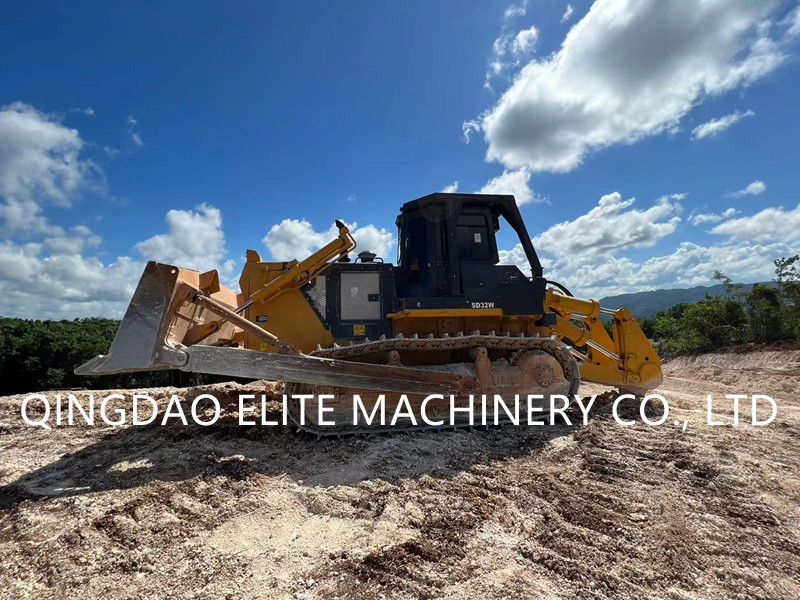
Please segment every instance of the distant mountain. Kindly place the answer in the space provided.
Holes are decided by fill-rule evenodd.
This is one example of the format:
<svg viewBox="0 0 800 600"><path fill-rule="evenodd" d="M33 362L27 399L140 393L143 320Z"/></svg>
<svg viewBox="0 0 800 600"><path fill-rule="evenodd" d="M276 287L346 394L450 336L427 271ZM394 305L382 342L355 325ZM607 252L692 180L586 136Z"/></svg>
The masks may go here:
<svg viewBox="0 0 800 600"><path fill-rule="evenodd" d="M703 300L708 293L714 296L724 296L724 288L722 284L711 286L698 286L690 288L664 289L611 296L599 299L601 304L604 308L614 309L622 307L628 307L636 317L647 317L681 303L691 303ZM741 291L748 291L752 288L753 284L742 284ZM773 285L771 282L766 285Z"/></svg>

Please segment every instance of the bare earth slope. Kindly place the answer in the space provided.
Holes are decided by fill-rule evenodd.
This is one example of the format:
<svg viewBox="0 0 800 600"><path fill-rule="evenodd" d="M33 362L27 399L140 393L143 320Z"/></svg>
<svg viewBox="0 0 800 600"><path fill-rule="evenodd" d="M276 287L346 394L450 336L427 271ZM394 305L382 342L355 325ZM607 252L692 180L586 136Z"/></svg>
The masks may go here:
<svg viewBox="0 0 800 600"><path fill-rule="evenodd" d="M234 400L242 390L275 392L269 384L211 386L212 394L233 398L229 413L215 426L63 427L49 431L24 425L18 412L23 396L0 397L0 598L505 598L799 598L800 587L800 350L779 350L675 359L665 367L667 377L660 391L671 404L670 420L662 427L621 427L612 420L608 403L595 407L590 424L404 434L322 441L283 428L237 427ZM730 422L730 409L720 401L724 393L765 393L778 400L779 414L769 427L712 427L704 426L706 393L720 397L715 416ZM164 405L173 391L191 398L205 390L149 390ZM673 420L690 420L684 433ZM626 407L624 416L637 417L639 411ZM584 395L605 391L587 385Z"/></svg>

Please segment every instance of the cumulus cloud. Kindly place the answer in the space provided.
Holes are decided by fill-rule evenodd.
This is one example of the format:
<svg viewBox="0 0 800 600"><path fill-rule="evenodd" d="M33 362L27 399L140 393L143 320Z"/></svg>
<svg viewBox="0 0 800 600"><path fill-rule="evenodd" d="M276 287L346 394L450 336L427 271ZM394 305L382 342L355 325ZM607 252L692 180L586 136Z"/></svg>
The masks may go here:
<svg viewBox="0 0 800 600"><path fill-rule="evenodd" d="M22 198L8 195L0 205L0 219L2 219L2 230L6 233L16 231L23 231L27 234L32 233L50 235L58 235L64 231L60 226L52 225L42 213L40 205L30 198Z"/></svg>
<svg viewBox="0 0 800 600"><path fill-rule="evenodd" d="M694 128L691 134L692 138L697 140L715 136L729 128L744 118L756 115L751 109L743 113L737 111L719 118L712 119Z"/></svg>
<svg viewBox="0 0 800 600"><path fill-rule="evenodd" d="M532 26L527 29L521 30L515 35L511 44L511 51L516 56L524 55L533 50L538 40L539 32L535 26Z"/></svg>
<svg viewBox="0 0 800 600"><path fill-rule="evenodd" d="M50 225L42 213L41 206L42 202L50 202L67 208L84 188L102 184L102 173L90 160L82 159L80 153L84 144L77 131L66 127L54 116L45 114L24 103L16 102L0 108L0 216L3 220L2 226L6 231L25 230L36 233L55 234L61 231L59 227Z"/></svg>
<svg viewBox="0 0 800 600"><path fill-rule="evenodd" d="M596 256L585 256L578 261L567 262L542 258L546 278L565 284L573 293L585 297L601 298L605 296L663 288L678 288L712 284L714 272L719 269L737 281L748 282L769 280L774 274L773 259L796 254L799 247L782 242L750 245L720 245L704 246L689 242L682 242L672 253L653 257L641 263L627 257L618 257L611 254ZM507 260L505 264L517 264L527 269L523 254L515 257L513 252L507 257L521 259L517 261Z"/></svg>
<svg viewBox="0 0 800 600"><path fill-rule="evenodd" d="M444 187L441 191L443 193L453 193L457 192L459 183L457 180L452 183Z"/></svg>
<svg viewBox="0 0 800 600"><path fill-rule="evenodd" d="M492 179L477 192L483 194L513 194L519 206L533 202L542 202L544 199L534 194L529 185L531 174L528 169L523 168L513 171L505 170L502 174Z"/></svg>
<svg viewBox="0 0 800 600"><path fill-rule="evenodd" d="M733 208L729 208L721 213L699 213L690 215L689 219L688 219L691 224L697 226L706 223L716 223L732 217L737 213L737 210Z"/></svg>
<svg viewBox="0 0 800 600"><path fill-rule="evenodd" d="M60 240L50 240L49 244L0 242L0 314L7 316L60 319L93 316L121 317L143 270L143 264L128 257L120 257L110 264L106 264L97 256L83 256L84 244L77 238L64 238Z"/></svg>
<svg viewBox="0 0 800 600"><path fill-rule="evenodd" d="M99 258L85 255L102 241L86 225L76 225L68 234L62 227L50 224L42 212L41 204L49 202L67 208L83 190L102 183L102 174L95 165L79 156L85 144L76 130L65 127L56 116L45 114L24 103L17 102L0 108L0 216L6 238L0 244L0 314L7 316L58 318L97 315L119 315L129 297L141 271L141 266L128 258L121 258L110 264L104 264ZM27 238L47 236L42 241L15 242L13 237L20 234Z"/></svg>
<svg viewBox="0 0 800 600"><path fill-rule="evenodd" d="M70 112L79 113L89 116L94 116L95 112L95 110L91 107L87 107L83 108L75 108L70 111Z"/></svg>
<svg viewBox="0 0 800 600"><path fill-rule="evenodd" d="M568 3L564 13L563 13L561 21L563 23L571 19L572 15L573 17L574 9L570 2Z"/></svg>
<svg viewBox="0 0 800 600"><path fill-rule="evenodd" d="M786 210L781 207L773 207L767 208L751 216L729 220L714 227L711 232L715 234L728 235L738 240L762 242L770 242L776 240L782 240L788 242L795 242L800 241L800 204L794 210Z"/></svg>
<svg viewBox="0 0 800 600"><path fill-rule="evenodd" d="M77 225L68 232L48 237L42 241L22 243L9 240L0 243L0 315L33 318L71 318L93 316L122 317L143 270L145 262L124 255L108 263L98 256L102 240L84 225ZM167 213L168 232L149 238L135 246L145 259L152 259L202 271L217 268L223 278L231 277L235 262L226 258L224 238L221 228L222 221L218 209L202 204L193 211L173 210Z"/></svg>
<svg viewBox="0 0 800 600"><path fill-rule="evenodd" d="M737 281L749 282L770 279L774 273L773 259L800 252L800 206L791 211L775 208L765 210L751 217L730 220L716 226L711 232L729 236L720 245L704 246L690 242L681 242L672 253L655 256L641 262L623 255L628 248L652 246L674 232L679 221L680 203L686 194L675 194L662 197L652 206L643 210L633 209L633 200L625 200L616 192L602 197L596 207L574 220L554 225L532 240L548 278L560 282L577 294L598 298L609 295L661 288L687 287L710 284L715 270L721 270ZM521 244L500 253L501 263L518 265L523 271L530 272ZM731 218L736 210L729 209L719 215L711 214L715 218ZM699 222L712 222L701 218Z"/></svg>
<svg viewBox="0 0 800 600"><path fill-rule="evenodd" d="M735 198L740 198L746 196L756 196L762 194L766 191L766 185L763 181L757 180L752 182L745 187L735 192L733 192L728 196Z"/></svg>
<svg viewBox="0 0 800 600"><path fill-rule="evenodd" d="M616 255L625 249L651 247L675 231L681 219L678 215L682 209L680 202L686 194L672 194L661 197L650 207L643 209L634 208L635 198L624 200L617 191L602 197L589 212L573 220L556 224L532 239L548 278L557 280L584 293L598 293L614 289L634 289L643 285L630 279L637 270L637 265L630 259ZM520 243L511 249L500 252L501 264L517 264L523 271L530 272Z"/></svg>
<svg viewBox="0 0 800 600"><path fill-rule="evenodd" d="M167 233L157 235L138 243L135 247L145 259L162 262L201 271L220 268L224 276L233 269L233 261L222 262L227 254L220 210L207 204L200 204L193 210L170 210L166 215Z"/></svg>
<svg viewBox="0 0 800 600"><path fill-rule="evenodd" d="M750 245L725 245L705 247L691 242L682 242L674 253L664 256L654 257L646 261L632 274L631 285L634 289L651 289L659 287L686 287L711 283L714 271L720 270L736 281L755 281L769 279L774 275L774 265L772 261L776 258L796 253L797 248L782 242Z"/></svg>
<svg viewBox="0 0 800 600"><path fill-rule="evenodd" d="M645 247L652 246L662 238L673 233L680 221L681 206L679 202L686 194L675 194L662 197L652 206L644 210L632 208L635 198L624 200L619 192L613 192L602 197L596 206L587 213L574 220L562 222L552 226L534 239L534 244L546 250L547 253L569 257L575 257L605 253L627 247Z"/></svg>
<svg viewBox="0 0 800 600"><path fill-rule="evenodd" d="M596 0L586 15L569 31L559 50L549 57L529 62L517 75L513 83L494 106L479 117L465 123L465 134L480 130L488 144L486 158L513 169L525 166L534 171L568 172L578 166L590 151L616 144L635 142L641 138L674 129L689 111L708 96L717 95L754 82L774 70L785 60L785 31L772 37L771 15L778 4L775 0L756 2L752 0L699 0L689 3L678 0Z"/></svg>
<svg viewBox="0 0 800 600"><path fill-rule="evenodd" d="M0 243L0 315L32 318L68 318L94 316L122 317L145 263L127 256L121 256L110 262L102 258L101 239L87 225L79 224L68 229L50 224L43 214L41 204L48 202L67 208L82 191L102 184L102 173L94 164L80 156L84 143L76 130L65 127L57 117L43 113L26 104L17 102L0 108L0 216L5 237ZM171 210L167 215L168 233L152 237L135 246L147 258L153 258L200 270L222 266L222 275L232 269L233 261L227 260L220 212L212 207L203 204L194 211Z"/></svg>
<svg viewBox="0 0 800 600"><path fill-rule="evenodd" d="M318 232L307 220L285 219L280 224L274 225L262 240L269 250L273 260L280 261L301 260L329 242L338 237L338 231L334 223L327 231ZM366 250L372 251L382 258L388 258L395 243L394 235L386 229L378 228L371 224L360 228L357 223L347 225L358 245L356 253Z"/></svg>

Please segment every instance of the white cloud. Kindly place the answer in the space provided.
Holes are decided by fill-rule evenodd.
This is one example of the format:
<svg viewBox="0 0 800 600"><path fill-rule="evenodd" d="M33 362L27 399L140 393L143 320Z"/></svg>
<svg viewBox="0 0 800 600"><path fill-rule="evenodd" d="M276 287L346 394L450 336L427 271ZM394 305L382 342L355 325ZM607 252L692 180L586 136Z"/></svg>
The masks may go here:
<svg viewBox="0 0 800 600"><path fill-rule="evenodd" d="M80 113L89 116L94 116L95 112L95 110L91 107L87 107L83 108L75 108L70 111L71 112Z"/></svg>
<svg viewBox="0 0 800 600"><path fill-rule="evenodd" d="M504 18L507 20L513 19L513 18L525 15L527 10L528 0L524 0L524 1L517 5L512 5L508 6L504 12Z"/></svg>
<svg viewBox="0 0 800 600"><path fill-rule="evenodd" d="M767 208L749 217L742 217L719 224L710 231L715 234L729 235L738 240L747 240L759 242L772 242L776 240L781 240L787 242L795 242L800 241L800 204L794 210L786 210L781 207L773 207Z"/></svg>
<svg viewBox="0 0 800 600"><path fill-rule="evenodd" d="M539 33L535 25L529 28L518 32L511 43L511 50L515 56L519 56L524 55L533 50L538 40Z"/></svg>
<svg viewBox="0 0 800 600"><path fill-rule="evenodd" d="M353 235L358 245L356 254L361 251L368 250L387 260L392 260L391 250L395 243L395 236L387 230L382 228L378 228L371 224L363 227L357 227L355 223L353 225Z"/></svg>
<svg viewBox="0 0 800 600"><path fill-rule="evenodd" d="M79 158L84 144L77 131L63 126L57 118L40 112L28 105L19 102L0 108L0 216L7 238L0 241L0 315L33 318L68 318L92 316L121 317L143 270L144 262L123 256L109 263L99 257L102 239L83 223L68 229L50 224L42 213L40 203L51 202L67 208L84 189L102 184L102 173L92 162ZM225 259L225 247L219 211L203 204L194 211L170 211L167 215L169 233L155 236L136 245L146 258L154 258L201 270L222 266L222 276L231 271L235 263ZM12 235L22 233L26 241L16 241Z"/></svg>
<svg viewBox="0 0 800 600"><path fill-rule="evenodd" d="M763 181L757 180L747 185L746 187L735 192L732 192L729 196L734 198L738 198L746 196L754 196L762 194L766 191L766 185Z"/></svg>
<svg viewBox="0 0 800 600"><path fill-rule="evenodd" d="M574 9L570 2L568 3L565 11L563 15L562 16L561 22L563 23L571 19L572 15L573 17Z"/></svg>
<svg viewBox="0 0 800 600"><path fill-rule="evenodd" d="M716 223L732 217L738 212L733 208L728 208L723 212L718 214L716 213L705 213L691 214L688 220L691 224L697 226L706 223Z"/></svg>
<svg viewBox="0 0 800 600"><path fill-rule="evenodd" d="M675 231L680 220L678 216L682 209L680 203L686 194L675 194L664 196L647 209L641 210L634 208L635 199L623 200L618 191L602 197L596 206L587 213L573 220L553 225L532 240L548 278L557 280L584 293L621 288L629 284L629 279L637 267L630 259L615 257L617 253L627 248L639 248L652 246ZM513 248L499 253L502 264L516 264L529 273L529 268L520 243Z"/></svg>
<svg viewBox="0 0 800 600"><path fill-rule="evenodd" d="M532 240L542 263L546 278L559 281L578 295L597 298L609 295L661 288L686 287L711 284L715 270L721 270L737 281L747 282L769 280L774 274L773 259L800 252L800 205L796 210L768 209L750 217L728 221L717 225L711 232L732 236L720 245L704 246L689 242L680 243L674 252L638 262L626 256L619 256L626 248L651 246L674 232L679 221L680 201L686 194L675 194L663 197L645 211L632 208L633 200L623 200L617 192L604 196L590 212L572 221L552 226ZM521 245L517 244L513 249L500 252L502 264L516 264L525 271L530 272ZM722 215L732 217L735 209L728 209Z"/></svg>
<svg viewBox="0 0 800 600"><path fill-rule="evenodd" d="M84 225L80 224L71 228L71 232L72 231L77 234L87 236L92 236L93 234L92 230L88 227Z"/></svg>
<svg viewBox="0 0 800 600"><path fill-rule="evenodd" d="M457 180L452 183L444 187L441 191L443 193L453 193L457 192L459 183Z"/></svg>
<svg viewBox="0 0 800 600"><path fill-rule="evenodd" d="M22 231L29 233L52 235L57 235L63 232L60 226L52 225L44 216L38 203L29 198L22 198L14 196L8 196L0 205L0 218L2 218L2 232L7 233L17 231Z"/></svg>
<svg viewBox="0 0 800 600"><path fill-rule="evenodd" d="M462 125L462 138L465 143L470 143L472 134L481 131L481 125L479 121L475 120L467 120Z"/></svg>
<svg viewBox="0 0 800 600"><path fill-rule="evenodd" d="M52 318L56 319L95 316L121 317L143 270L143 263L124 257L117 258L112 264L106 264L96 257L81 255L85 247L78 238L53 239L47 244L18 244L11 241L0 242L0 315L32 318Z"/></svg>
<svg viewBox="0 0 800 600"><path fill-rule="evenodd" d="M513 171L505 170L502 174L488 181L477 193L486 194L513 194L519 206L533 202L542 202L544 199L534 194L529 185L531 174L528 169L523 168Z"/></svg>
<svg viewBox="0 0 800 600"><path fill-rule="evenodd" d="M93 316L119 317L123 315L144 267L144 261L121 255L109 264L96 255L102 240L84 225L77 225L67 234L53 235L40 242L19 243L9 240L0 243L0 315L33 318L71 318ZM135 245L145 259L152 259L202 271L217 268L224 283L237 287L232 279L235 262L226 258L225 245L220 212L211 206L200 205L195 211L171 210L167 214L168 233L154 236Z"/></svg>
<svg viewBox="0 0 800 600"><path fill-rule="evenodd" d="M223 259L227 254L220 210L207 204L200 204L193 210L171 210L165 215L169 233L157 235L138 243L135 247L145 259L162 262L201 271L205 271L221 267L221 275L227 275L233 268L231 261L223 263Z"/></svg>
<svg viewBox="0 0 800 600"><path fill-rule="evenodd" d="M116 148L107 146L105 146L104 149L105 152L109 157L114 158L120 154L120 150Z"/></svg>
<svg viewBox="0 0 800 600"><path fill-rule="evenodd" d="M703 246L689 242L682 242L672 254L653 257L640 263L626 257L617 257L611 254L593 256L587 255L578 260L567 263L542 257L546 277L564 284L575 294L582 297L600 298L605 296L663 288L678 288L712 284L715 270L721 270L736 281L747 282L770 280L774 275L773 259L796 254L800 248L797 244L775 243L733 246L729 245ZM506 255L505 264L516 264L528 271L523 252L514 250Z"/></svg>
<svg viewBox="0 0 800 600"><path fill-rule="evenodd" d="M84 189L102 186L102 173L91 161L79 157L84 144L76 130L65 127L55 116L45 114L24 103L16 102L0 108L0 217L2 221L2 229L8 233L22 229L32 233L59 234L62 228L50 224L42 213L41 204L47 201L67 208Z"/></svg>
<svg viewBox="0 0 800 600"><path fill-rule="evenodd" d="M62 227L50 224L42 213L41 203L50 202L67 208L83 190L102 183L102 174L93 163L80 157L84 143L76 130L65 127L57 117L43 113L24 103L18 102L0 108L0 215L7 238L0 242L0 315L42 318L58 318L95 315L121 315L141 271L141 265L125 257L106 265L97 257L83 255L91 248L97 247L101 241L87 226L77 225L67 234ZM47 236L40 242L17 242L10 238L18 232L26 237Z"/></svg>
<svg viewBox="0 0 800 600"><path fill-rule="evenodd" d="M0 195L4 197L39 197L51 200L63 206L69 206L73 197L85 183L92 166L90 162L81 160L78 155L84 144L76 130L67 128L51 116L40 112L30 106L19 101L0 108Z"/></svg>
<svg viewBox="0 0 800 600"><path fill-rule="evenodd" d="M136 118L131 115L127 115L126 121L128 124L128 128L127 130L130 135L132 140L137 147L143 147L144 145L143 141L141 137L135 129L138 122ZM113 157L115 155L109 154Z"/></svg>
<svg viewBox="0 0 800 600"><path fill-rule="evenodd" d="M318 233L308 221L295 219L285 219L280 224L274 225L262 240L269 250L273 260L279 261L302 260L321 247L338 237L338 230L334 224L326 231ZM358 227L357 223L347 224L358 245L356 253L366 250L372 251L380 257L387 259L395 243L394 235L386 229L378 228L373 225Z"/></svg>
<svg viewBox="0 0 800 600"><path fill-rule="evenodd" d="M800 4L783 20L781 24L787 27L786 35L790 37L795 37L800 36Z"/></svg>
<svg viewBox="0 0 800 600"><path fill-rule="evenodd" d="M772 243L761 245L726 245L705 247L689 242L683 242L673 254L665 256L652 258L644 262L638 270L634 272L631 283L635 289L652 289L658 287L684 287L710 284L715 270L720 270L736 281L761 281L769 279L774 275L773 259L796 253L797 248L783 243Z"/></svg>
<svg viewBox="0 0 800 600"><path fill-rule="evenodd" d="M715 136L732 126L744 118L756 115L751 109L743 113L737 111L719 118L712 119L694 128L691 135L693 139L701 139L712 136Z"/></svg>
<svg viewBox="0 0 800 600"><path fill-rule="evenodd" d="M0 315L33 318L71 318L93 316L107 316L119 318L123 315L144 267L144 261L122 256L109 263L96 256L101 239L83 224L71 228L71 234L61 233L36 243L0 242ZM201 271L217 268L224 283L236 289L236 283L232 280L235 261L227 258L220 211L208 205L200 205L194 211L172 210L167 213L168 232L152 237L134 246L144 257Z"/></svg>
<svg viewBox="0 0 800 600"><path fill-rule="evenodd" d="M632 143L642 138L675 128L683 116L710 95L717 95L751 83L767 75L785 60L784 38L771 38L769 18L778 3L774 0L755 2L751 0L698 0L692 2L657 0L596 0L586 15L569 31L560 49L549 57L527 63L495 106L474 121L465 123L465 134L481 129L488 144L487 159L514 169L526 166L535 171L568 172L580 164L588 152L615 144Z"/></svg>
<svg viewBox="0 0 800 600"><path fill-rule="evenodd" d="M491 80L510 68L519 66L522 59L534 51L539 35L537 28L533 26L515 33L506 22L501 28L500 34L493 42L491 55L486 69L484 87L492 90ZM466 130L465 137L469 137Z"/></svg>
<svg viewBox="0 0 800 600"><path fill-rule="evenodd" d="M572 221L566 221L552 226L534 238L534 244L545 249L547 253L568 257L574 257L614 251L626 247L645 247L652 246L662 238L674 232L681 218L677 216L681 209L680 201L686 194L675 194L662 197L652 206L644 210L631 208L635 201L634 197L625 201L617 191L602 197L596 206L587 213Z"/></svg>

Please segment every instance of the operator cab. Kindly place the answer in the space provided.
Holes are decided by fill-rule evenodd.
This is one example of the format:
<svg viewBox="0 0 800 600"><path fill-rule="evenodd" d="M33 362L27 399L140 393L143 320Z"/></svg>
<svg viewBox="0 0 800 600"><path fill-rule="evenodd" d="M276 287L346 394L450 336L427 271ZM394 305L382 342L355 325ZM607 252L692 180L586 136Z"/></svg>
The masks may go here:
<svg viewBox="0 0 800 600"><path fill-rule="evenodd" d="M541 268L513 195L453 194L435 193L404 204L398 217L398 265L379 262L372 252L361 252L353 262L335 262L302 291L322 322L332 333L335 339L360 339L394 335L394 324L389 314L405 310L449 310L477 309L492 310L493 316L518 315L544 315L537 324L551 324L555 314L544 314L545 284ZM516 265L500 265L496 237L502 217L517 234L530 264L532 276L528 277Z"/></svg>
<svg viewBox="0 0 800 600"><path fill-rule="evenodd" d="M398 229L398 263L395 276L398 308L502 308L504 314L542 314L545 285L541 267L514 199L511 195L458 194L435 193L404 204L396 222ZM532 278L528 277L515 265L500 265L496 238L501 216L517 234L531 268Z"/></svg>

